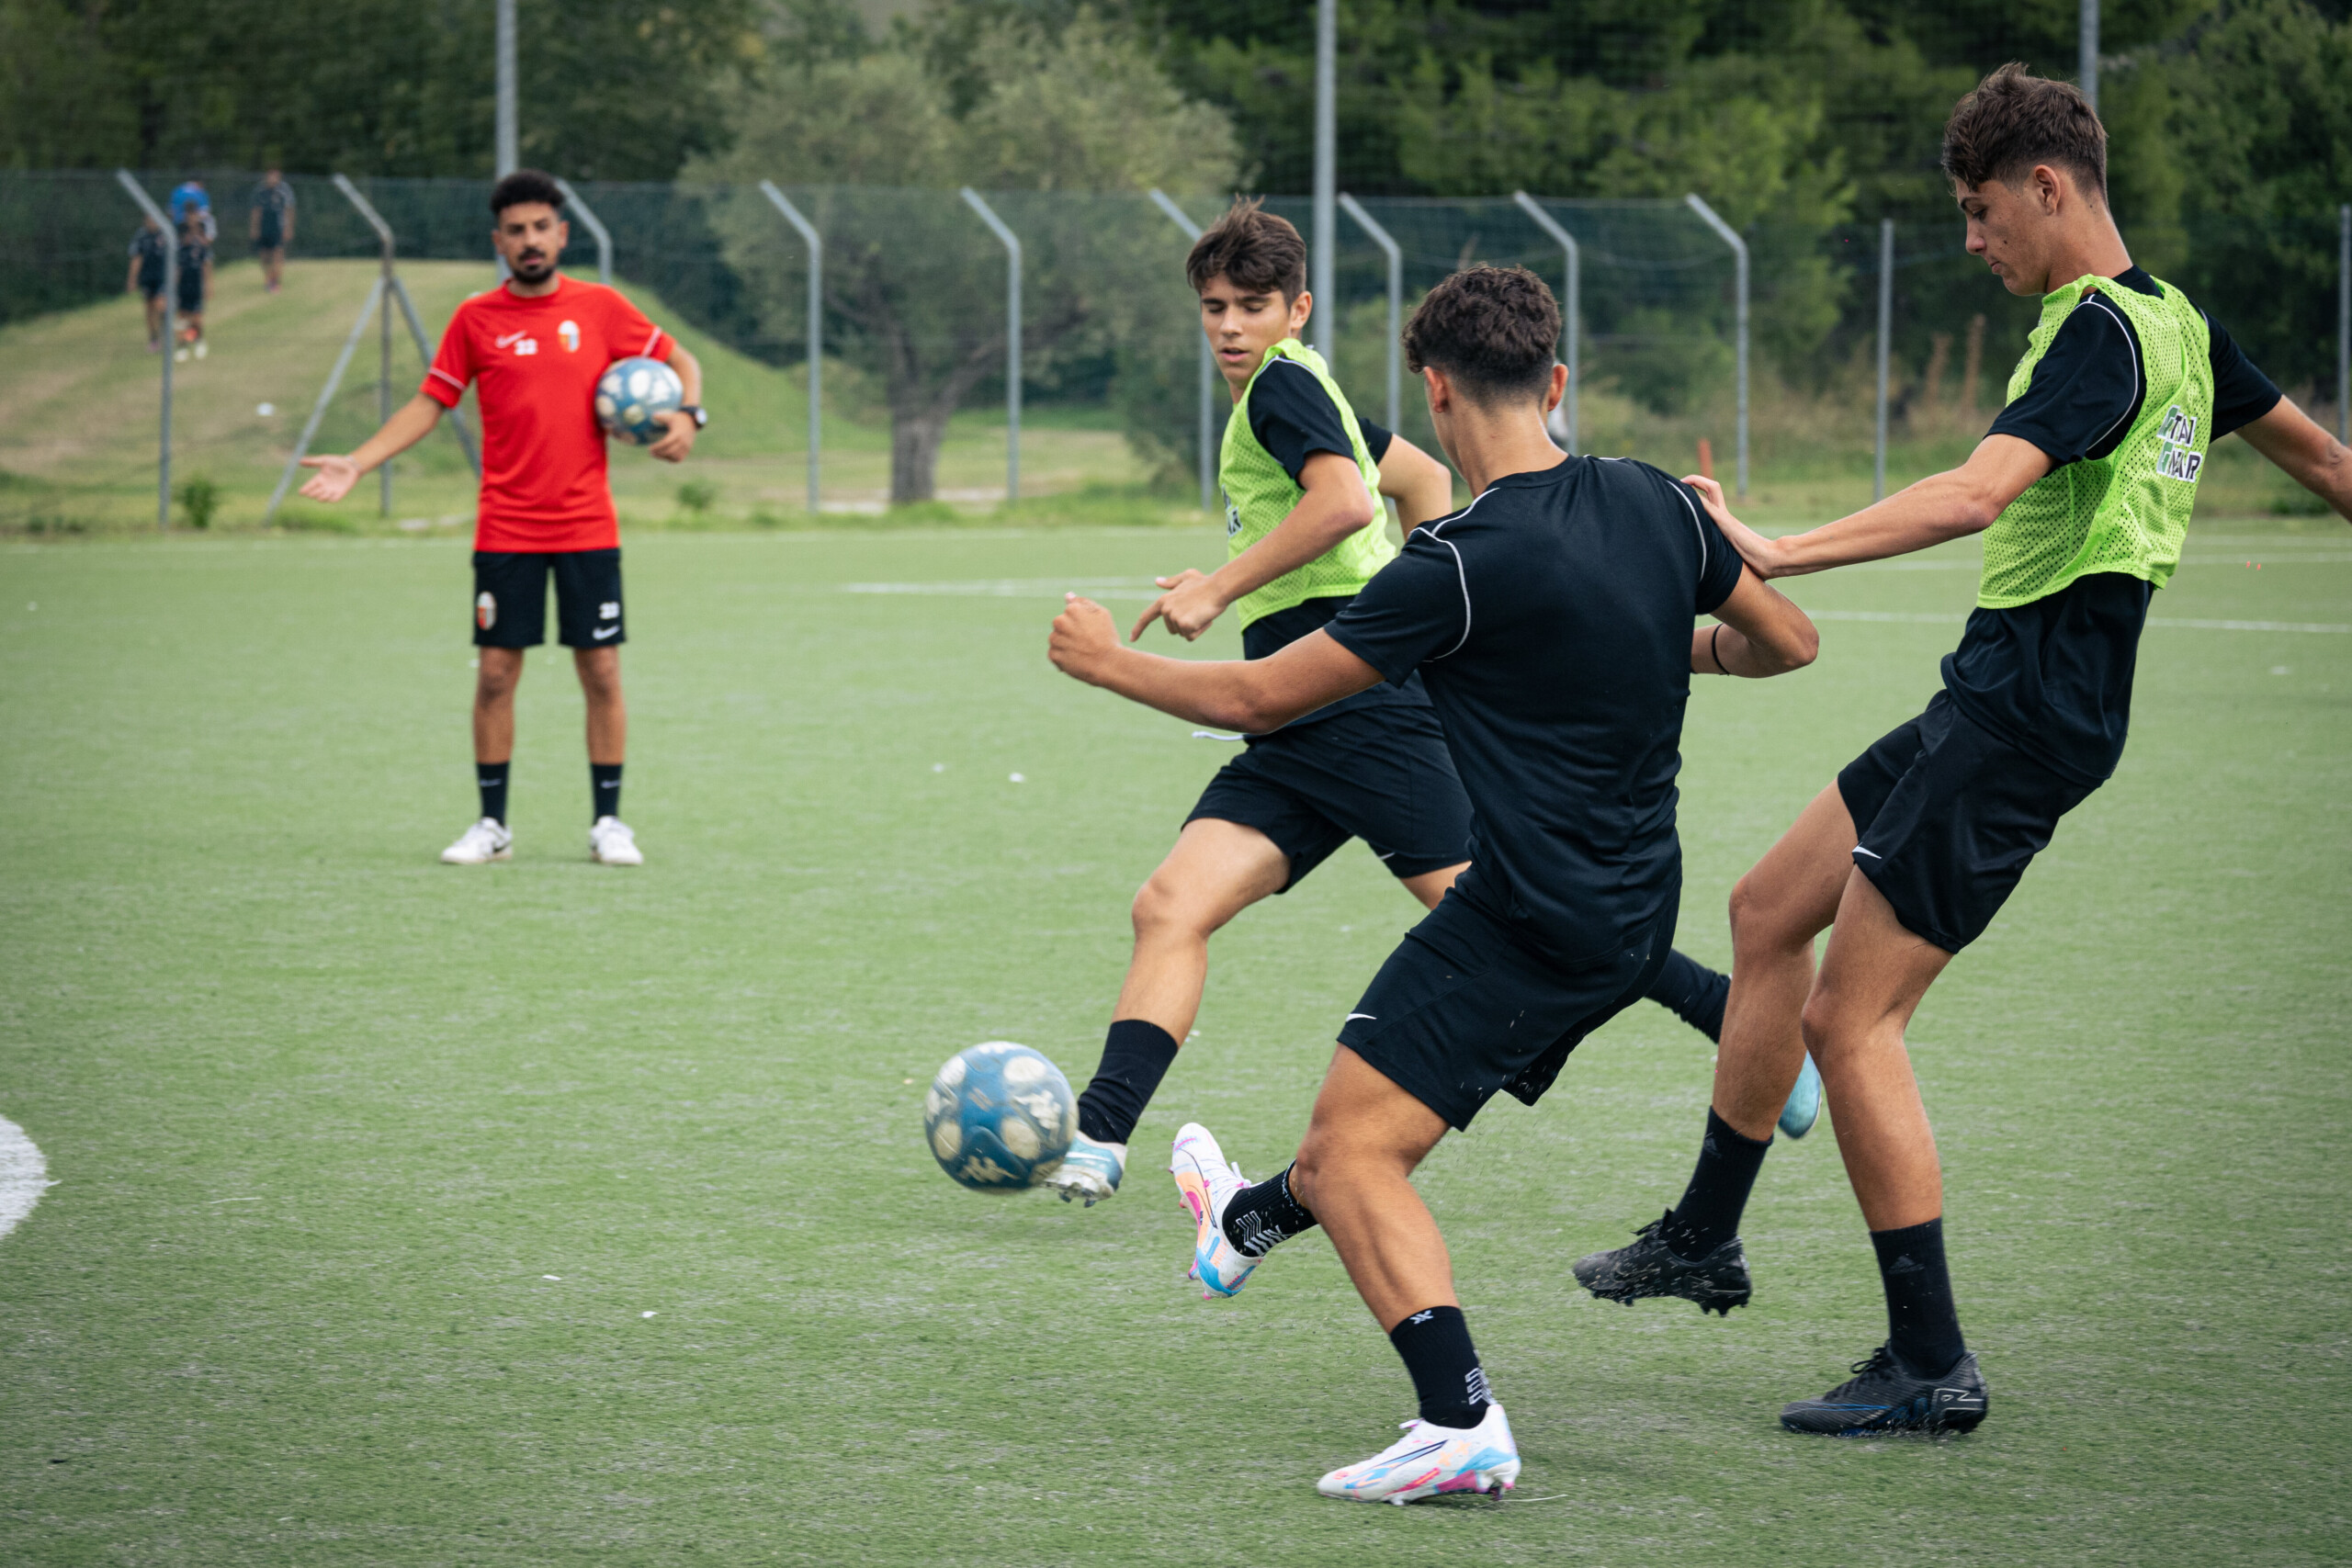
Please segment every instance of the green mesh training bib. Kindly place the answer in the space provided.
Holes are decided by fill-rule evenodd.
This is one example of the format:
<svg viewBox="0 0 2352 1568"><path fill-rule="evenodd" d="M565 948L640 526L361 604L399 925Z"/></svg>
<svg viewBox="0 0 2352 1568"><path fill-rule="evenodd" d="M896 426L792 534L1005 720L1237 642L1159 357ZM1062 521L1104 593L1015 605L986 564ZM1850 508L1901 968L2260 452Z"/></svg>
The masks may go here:
<svg viewBox="0 0 2352 1568"><path fill-rule="evenodd" d="M1319 557L1264 584L1238 602L1243 627L1262 617L1315 598L1354 595L1397 553L1386 536L1385 512L1378 505L1378 468L1370 455L1352 408L1330 376L1322 357L1295 338L1273 344L1227 422L1220 454L1219 478L1226 503L1229 560L1269 535L1296 507L1306 491L1255 436L1250 416L1250 397L1268 367L1279 357L1293 361L1310 372L1335 403L1351 446L1354 461L1374 500L1374 520Z"/></svg>
<svg viewBox="0 0 2352 1568"><path fill-rule="evenodd" d="M2179 560L2208 446L2213 397L2209 327L2180 290L2166 283L2157 299L2094 274L2044 296L2041 316L2007 389L2010 400L2021 396L2064 321L2094 289L2132 321L2144 361L2145 396L2132 428L2110 455L2054 468L2013 501L1985 533L1978 605L1988 608L2012 608L2048 596L2086 574L2118 571L2163 587Z"/></svg>

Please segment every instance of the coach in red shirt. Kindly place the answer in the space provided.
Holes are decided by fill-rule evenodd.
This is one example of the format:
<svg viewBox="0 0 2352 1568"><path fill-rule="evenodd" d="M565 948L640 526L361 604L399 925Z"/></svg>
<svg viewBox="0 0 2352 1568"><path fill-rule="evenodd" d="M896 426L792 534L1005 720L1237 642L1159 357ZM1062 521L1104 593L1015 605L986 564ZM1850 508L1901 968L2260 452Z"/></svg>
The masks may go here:
<svg viewBox="0 0 2352 1568"><path fill-rule="evenodd" d="M475 383L485 434L474 557L474 643L481 651L473 727L482 817L441 855L445 863L469 864L510 858L513 837L504 818L514 727L514 694L526 649L544 642L548 577L555 580L560 642L571 649L586 701L593 803L590 853L600 863L640 865L643 857L617 811L627 736L617 647L625 639L616 515L606 478L606 438L594 413L594 387L612 361L643 355L670 362L682 380L686 406L666 417L667 434L647 450L667 462L684 460L703 423L698 362L614 289L563 277L555 268L569 237L560 189L548 175L525 169L501 179L492 196L494 245L512 275L504 286L468 299L456 311L421 391L355 453L304 459L316 472L300 492L322 502L341 500L363 475L423 439Z"/></svg>

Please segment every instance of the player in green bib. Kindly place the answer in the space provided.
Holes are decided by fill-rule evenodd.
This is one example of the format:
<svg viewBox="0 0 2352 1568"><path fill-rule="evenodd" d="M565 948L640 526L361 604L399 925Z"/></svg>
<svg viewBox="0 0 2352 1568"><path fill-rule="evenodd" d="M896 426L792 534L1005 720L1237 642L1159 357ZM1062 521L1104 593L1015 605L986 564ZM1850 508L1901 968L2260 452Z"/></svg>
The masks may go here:
<svg viewBox="0 0 2352 1568"><path fill-rule="evenodd" d="M1472 813L1430 700L1417 677L1338 701L1247 743L1207 785L1169 854L1133 900L1135 947L1097 1072L1080 1099L1080 1130L1069 1155L1046 1183L1090 1206L1117 1190L1131 1132L1193 1025L1205 985L1208 938L1250 905L1288 889L1351 838L1361 838L1423 906L1434 908L1472 858ZM1214 354L1234 399L1219 457L1227 511L1227 560L1215 574L1191 570L1158 581L1164 592L1134 626L1131 641L1156 621L1191 641L1228 608L1238 610L1246 658L1262 659L1330 622L1396 554L1377 497L1392 497L1407 533L1453 511L1451 473L1404 438L1359 418L1318 355L1299 340L1314 305L1305 288L1306 246L1295 227L1251 201L1238 203L1198 239L1186 264ZM1648 993L1712 1037L1720 1023L1725 979L1676 953ZM1818 1092L1785 1095L1796 1131L1811 1124Z"/></svg>
<svg viewBox="0 0 2352 1568"><path fill-rule="evenodd" d="M2132 265L2106 202L2106 131L2077 88L2008 65L1961 99L1944 130L1943 165L1966 220L1967 244L2015 294L2041 296L2042 312L2007 388L2008 402L1968 462L1836 523L1773 541L1740 525L1711 490L1718 522L1751 566L1767 580L1888 558L1981 533L1984 552L1976 607L1925 712L1871 746L1819 795L1733 894L1734 977L1702 1151L1683 1199L1631 1246L1582 1259L1575 1272L1593 1293L1617 1301L1676 1294L1722 1311L1748 1300L1750 1280L1736 1228L1784 1095L1808 1046L1824 1077L1839 1145L1879 1260L1891 1333L1846 1383L1782 1410L1784 1427L1812 1433L1971 1429L1987 1414L1986 1386L1961 1333L1945 1258L1939 1160L1903 1041L1908 1019L1951 959L1983 931L2063 818L2113 773L2125 742L2137 649L2151 597L2177 567L2210 444L2232 432L2352 520L2352 455L2297 409L2181 291ZM1815 941L1832 929L1816 975Z"/></svg>

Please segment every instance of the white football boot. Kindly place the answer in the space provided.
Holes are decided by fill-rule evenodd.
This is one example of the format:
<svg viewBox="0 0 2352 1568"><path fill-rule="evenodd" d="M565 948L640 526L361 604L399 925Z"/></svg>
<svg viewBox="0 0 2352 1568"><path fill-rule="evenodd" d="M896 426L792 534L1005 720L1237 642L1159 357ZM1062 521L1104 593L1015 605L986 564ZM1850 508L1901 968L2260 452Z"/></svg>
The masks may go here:
<svg viewBox="0 0 2352 1568"><path fill-rule="evenodd" d="M592 828L589 836L592 861L607 865L636 866L643 864L643 855L635 841L632 830L616 816L606 815L597 818Z"/></svg>
<svg viewBox="0 0 2352 1568"><path fill-rule="evenodd" d="M1478 1427L1466 1430L1442 1427L1418 1419L1401 1424L1406 1435L1378 1455L1324 1475L1317 1483L1318 1493L1330 1497L1401 1505L1442 1494L1475 1493L1498 1497L1514 1487L1522 1466L1500 1404L1490 1401Z"/></svg>
<svg viewBox="0 0 2352 1568"><path fill-rule="evenodd" d="M1071 1145L1059 1168L1041 1183L1060 1195L1065 1203L1078 1198L1089 1208L1114 1195L1123 1178L1127 1145L1098 1142L1080 1132L1074 1133Z"/></svg>
<svg viewBox="0 0 2352 1568"><path fill-rule="evenodd" d="M1223 1215L1233 1198L1250 1185L1237 1166L1227 1162L1214 1135L1198 1123L1184 1123L1172 1145L1170 1169L1185 1208L1196 1224L1195 1253L1188 1275L1204 1286L1204 1299L1236 1295L1260 1260L1246 1257L1227 1240L1223 1228Z"/></svg>
<svg viewBox="0 0 2352 1568"><path fill-rule="evenodd" d="M471 826L454 842L440 853L440 862L452 864L477 864L511 859L513 834L504 824L486 816Z"/></svg>

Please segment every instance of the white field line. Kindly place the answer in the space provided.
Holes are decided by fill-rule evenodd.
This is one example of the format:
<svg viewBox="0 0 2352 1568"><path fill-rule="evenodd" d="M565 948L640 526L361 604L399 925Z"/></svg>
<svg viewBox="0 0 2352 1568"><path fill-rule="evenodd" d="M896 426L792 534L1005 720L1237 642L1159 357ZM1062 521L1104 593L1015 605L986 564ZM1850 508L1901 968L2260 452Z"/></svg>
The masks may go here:
<svg viewBox="0 0 2352 1568"><path fill-rule="evenodd" d="M1096 600L1152 600L1162 592L1147 578L1080 581L1051 579L851 582L842 586L842 592L863 594L1012 598L1057 597L1068 591Z"/></svg>
<svg viewBox="0 0 2352 1568"><path fill-rule="evenodd" d="M2352 635L2352 624L2302 623L2151 616L2146 623L2151 627L2255 632ZM1908 613L1847 610L1813 610L1806 613L1814 621L1879 623L1922 625L1959 625L1966 618L1959 613Z"/></svg>
<svg viewBox="0 0 2352 1568"><path fill-rule="evenodd" d="M0 1116L0 1236L4 1236L28 1214L49 1185L43 1155L21 1127L6 1118Z"/></svg>

